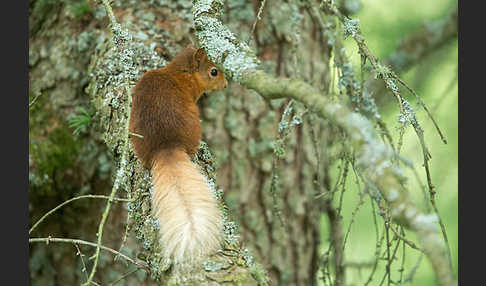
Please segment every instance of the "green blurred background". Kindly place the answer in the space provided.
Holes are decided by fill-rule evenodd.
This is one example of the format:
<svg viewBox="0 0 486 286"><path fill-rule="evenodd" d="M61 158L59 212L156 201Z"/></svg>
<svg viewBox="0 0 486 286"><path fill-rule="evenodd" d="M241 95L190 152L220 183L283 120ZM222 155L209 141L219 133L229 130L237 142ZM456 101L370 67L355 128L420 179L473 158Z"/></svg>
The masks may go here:
<svg viewBox="0 0 486 286"><path fill-rule="evenodd" d="M458 59L458 44L456 38L430 54L404 73L399 76L412 87L424 101L433 115L447 140L447 145L442 142L432 122L413 96L402 87L400 89L405 99L410 102L424 131L426 143L432 156L429 162L432 182L435 187L437 204L440 215L445 225L450 245L455 274L458 268L458 91L457 87ZM371 52L381 60L387 58L400 45L400 40L420 29L425 25L431 25L435 21L445 17L457 7L457 1L442 0L420 1L416 0L404 1L389 1L367 0L362 2L361 10L351 17L360 19L361 31ZM345 262L365 263L373 261L376 242L375 228L369 198L365 198L365 202L360 208L351 227L345 250ZM405 132L401 155L412 160L420 179L420 184L411 169L403 168L408 179L407 186L414 201L423 211L427 210L421 185L426 186L427 181L419 139L410 125ZM351 171L347 178L342 211L344 232L348 230L352 215L359 201L355 175ZM399 108L392 94L387 92L389 99L379 106L379 110L392 134L395 144L399 141L398 122ZM436 285L432 267L425 257L418 268L411 285ZM368 278L371 267L365 267L360 270L347 268L347 285L363 285ZM357 46L353 39L348 38L345 42L346 53L352 61L356 71L360 70L360 59ZM404 277L410 272L419 259L421 253L408 247L405 254L405 266ZM327 251L329 226L327 219L322 218L322 252ZM401 245L397 253L398 258L391 266L392 280L398 279L402 256ZM379 285L385 273L385 262L380 262L370 285ZM406 232L406 237L417 243L416 237L411 232ZM379 230L383 229L382 219L378 217Z"/></svg>

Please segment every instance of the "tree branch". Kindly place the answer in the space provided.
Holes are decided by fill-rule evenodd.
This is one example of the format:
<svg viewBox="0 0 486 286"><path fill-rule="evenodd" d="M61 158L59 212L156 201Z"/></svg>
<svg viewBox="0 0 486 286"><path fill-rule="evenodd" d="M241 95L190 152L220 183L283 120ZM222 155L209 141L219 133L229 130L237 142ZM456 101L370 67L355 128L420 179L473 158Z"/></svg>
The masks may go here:
<svg viewBox="0 0 486 286"><path fill-rule="evenodd" d="M392 218L403 226L416 232L423 246L423 250L432 264L439 285L455 285L456 281L450 268L445 249L436 225L437 215L427 215L421 212L411 201L403 184L404 178L400 169L392 164L393 153L378 137L371 123L363 116L350 110L347 106L333 102L319 90L301 80L290 78L278 78L270 75L258 69L258 62L252 50L244 43L238 40L231 31L223 25L219 19L222 9L222 1L194 1L193 13L196 36L200 44L206 51L208 55L225 73L228 77L232 78L244 86L257 92L266 99L273 99L283 97L292 98L303 103L308 109L321 117L342 128L348 135L350 141L356 152L357 166L365 177L368 184L378 191L390 206Z"/></svg>
<svg viewBox="0 0 486 286"><path fill-rule="evenodd" d="M457 38L458 34L458 10L456 9L443 18L435 21L429 24L424 25L421 29L415 32L403 39L398 47L384 62L387 65L391 66L395 71L400 72L407 70L425 57L429 55L443 46L451 40Z"/></svg>
<svg viewBox="0 0 486 286"><path fill-rule="evenodd" d="M403 39L397 49L386 58L383 62L385 66L389 66L398 73L402 73L406 71L434 52L437 51L453 39L457 38L458 34L458 10L456 9L444 18L435 21L427 25ZM383 99L386 91L386 86L381 82L374 80L373 77L369 77L365 84L369 90L373 90L375 99L379 101Z"/></svg>

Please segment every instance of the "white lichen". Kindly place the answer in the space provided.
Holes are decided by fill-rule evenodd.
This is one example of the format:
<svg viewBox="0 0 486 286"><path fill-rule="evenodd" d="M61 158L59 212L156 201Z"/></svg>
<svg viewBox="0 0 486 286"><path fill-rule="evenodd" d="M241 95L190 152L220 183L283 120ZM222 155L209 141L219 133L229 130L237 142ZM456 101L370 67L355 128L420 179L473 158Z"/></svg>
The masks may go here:
<svg viewBox="0 0 486 286"><path fill-rule="evenodd" d="M199 0L201 1L197 1L194 5L193 12L193 17L196 18L201 14L203 13L210 12L212 8L212 3L213 5L214 0Z"/></svg>
<svg viewBox="0 0 486 286"><path fill-rule="evenodd" d="M404 203L402 203L397 206L398 207L393 208L391 213L392 215L392 217L397 217L405 210L406 206L406 204Z"/></svg>
<svg viewBox="0 0 486 286"><path fill-rule="evenodd" d="M396 200L400 197L400 194L398 190L394 189L390 189L387 193L387 200L390 202L392 202Z"/></svg>
<svg viewBox="0 0 486 286"><path fill-rule="evenodd" d="M212 17L204 16L195 17L194 24L197 31L196 34L199 40L200 44L207 52L209 57L217 63L221 63L227 75L236 81L239 81L244 71L256 69L258 65L258 60L251 53L251 49L243 42L238 42L232 32L227 29L220 21ZM194 9L194 15L199 15L197 9ZM224 55L224 62L222 60Z"/></svg>
<svg viewBox="0 0 486 286"><path fill-rule="evenodd" d="M354 19L344 18L344 39L345 39L349 36L354 37L359 34L360 19Z"/></svg>
<svg viewBox="0 0 486 286"><path fill-rule="evenodd" d="M421 213L417 215L411 220L411 225L415 230L430 231L437 231L438 229L437 225L438 219L437 215L435 214L425 214Z"/></svg>

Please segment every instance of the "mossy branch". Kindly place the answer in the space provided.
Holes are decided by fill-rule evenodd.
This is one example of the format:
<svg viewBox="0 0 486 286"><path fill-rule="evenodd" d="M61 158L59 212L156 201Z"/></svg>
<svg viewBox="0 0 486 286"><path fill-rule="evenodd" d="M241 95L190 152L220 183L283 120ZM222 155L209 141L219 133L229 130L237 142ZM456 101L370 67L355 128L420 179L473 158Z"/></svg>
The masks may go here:
<svg viewBox="0 0 486 286"><path fill-rule="evenodd" d="M194 1L193 13L196 35L201 47L205 49L208 55L225 73L227 77L232 78L244 86L257 92L266 99L272 99L285 97L294 99L302 103L312 112L340 127L347 133L356 153L357 166L370 186L377 189L390 206L392 218L401 225L416 232L421 242L424 252L432 264L439 285L455 285L456 282L447 257L447 252L441 239L436 223L437 219L436 215L427 215L423 213L413 204L403 183L405 179L400 169L391 163L394 153L379 139L373 126L365 117L350 110L347 106L333 102L320 90L298 79L274 77L258 69L258 62L253 51L244 43L238 40L236 36L218 20L222 10L223 1L218 0L208 1Z"/></svg>
<svg viewBox="0 0 486 286"><path fill-rule="evenodd" d="M121 139L122 152L119 171L118 171L108 200L100 222L98 227L97 238L97 245L95 253L93 256L94 259L93 266L87 281L82 286L89 286L93 280L99 258L104 225L106 221L114 198L117 191L122 184L125 177L125 166L128 161L130 152L129 128L128 123L128 119L130 115L131 105L131 94L129 88L129 82L125 79L125 88L127 100L126 101L125 112L126 122L124 127L123 136ZM107 0L101 0L109 16L112 27L114 33L116 33L119 25L116 21L114 14ZM118 44L115 39L113 39L114 44L124 45L122 40Z"/></svg>

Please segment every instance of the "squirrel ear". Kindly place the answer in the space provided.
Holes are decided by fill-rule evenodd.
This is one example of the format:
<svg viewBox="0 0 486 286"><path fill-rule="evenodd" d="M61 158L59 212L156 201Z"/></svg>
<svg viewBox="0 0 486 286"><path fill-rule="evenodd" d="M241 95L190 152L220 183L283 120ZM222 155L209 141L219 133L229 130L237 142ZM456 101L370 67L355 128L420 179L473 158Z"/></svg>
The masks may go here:
<svg viewBox="0 0 486 286"><path fill-rule="evenodd" d="M198 70L199 70L201 62L207 57L205 52L204 49L200 48L194 53L194 61L195 69Z"/></svg>

